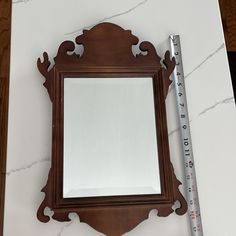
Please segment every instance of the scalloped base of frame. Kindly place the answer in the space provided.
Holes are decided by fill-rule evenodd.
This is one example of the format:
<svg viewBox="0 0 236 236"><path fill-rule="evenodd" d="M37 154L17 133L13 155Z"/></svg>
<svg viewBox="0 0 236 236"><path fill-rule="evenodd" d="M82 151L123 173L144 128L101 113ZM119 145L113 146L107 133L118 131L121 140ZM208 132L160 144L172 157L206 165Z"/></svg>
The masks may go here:
<svg viewBox="0 0 236 236"><path fill-rule="evenodd" d="M71 221L71 219L67 216L71 213L77 213L79 217L81 222L86 223L92 227L96 230L108 236L120 236L125 233L132 230L136 226L143 221L148 218L149 212L154 209L158 210L158 216L165 217L169 215L175 211L176 214L181 215L185 214L188 208L187 203L183 196L179 190L181 183L175 176L173 167L171 168L173 180L174 202L178 201L180 204L179 208L173 210L171 204L147 206L143 205L139 206L108 207L110 208L102 207L78 209L74 208L60 209L52 209L52 205L51 193L52 189L51 182L51 170L50 170L47 183L45 187L41 191L45 193L45 197L39 208L37 213L37 217L40 221L45 223L49 221L50 217L44 214L45 207L51 208L54 212L52 218L60 222Z"/></svg>

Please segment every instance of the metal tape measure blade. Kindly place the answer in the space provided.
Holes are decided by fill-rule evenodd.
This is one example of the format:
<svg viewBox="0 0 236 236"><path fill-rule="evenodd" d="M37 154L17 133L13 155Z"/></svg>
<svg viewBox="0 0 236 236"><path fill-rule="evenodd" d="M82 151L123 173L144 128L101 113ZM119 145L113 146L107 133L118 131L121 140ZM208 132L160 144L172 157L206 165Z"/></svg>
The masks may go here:
<svg viewBox="0 0 236 236"><path fill-rule="evenodd" d="M198 194L196 178L193 155L192 145L190 131L188 112L185 88L183 67L182 60L181 50L180 39L179 35L170 35L170 39L171 51L173 57L174 55L176 62L176 66L173 73L173 82L175 83L176 97L178 115L180 127L181 140L183 152L183 161L185 173L186 195L188 203L188 210L191 228L191 232L192 236L203 236L200 209Z"/></svg>

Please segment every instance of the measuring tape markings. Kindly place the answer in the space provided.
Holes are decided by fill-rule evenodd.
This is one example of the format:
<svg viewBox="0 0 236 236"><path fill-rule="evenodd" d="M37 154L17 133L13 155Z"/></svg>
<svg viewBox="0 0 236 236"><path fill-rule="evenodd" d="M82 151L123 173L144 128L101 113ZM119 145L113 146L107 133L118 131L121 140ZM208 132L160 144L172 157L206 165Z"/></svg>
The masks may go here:
<svg viewBox="0 0 236 236"><path fill-rule="evenodd" d="M173 80L175 84L176 96L178 114L180 125L181 140L182 144L184 161L185 176L186 186L186 195L188 203L189 219L190 219L191 231L192 236L203 236L200 209L198 194L195 169L194 164L192 145L190 131L189 120L187 106L183 69L181 51L180 40L179 35L171 35L170 40L172 56L174 56L176 61L176 66L173 73Z"/></svg>

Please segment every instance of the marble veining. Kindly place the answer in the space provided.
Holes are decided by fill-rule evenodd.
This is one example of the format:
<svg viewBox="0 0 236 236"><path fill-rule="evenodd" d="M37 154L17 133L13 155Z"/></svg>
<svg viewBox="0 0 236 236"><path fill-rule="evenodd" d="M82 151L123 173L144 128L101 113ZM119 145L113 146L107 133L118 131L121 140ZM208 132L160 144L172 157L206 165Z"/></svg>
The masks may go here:
<svg viewBox="0 0 236 236"><path fill-rule="evenodd" d="M211 53L200 63L196 66L189 72L183 77L186 79L187 79L187 78L201 67L209 60L213 57L219 52L223 49L225 48L225 43L222 43L220 46ZM173 82L170 86L169 91L170 93L173 90L175 85L174 84Z"/></svg>
<svg viewBox="0 0 236 236"><path fill-rule="evenodd" d="M180 130L180 126L177 127L177 128L169 132L168 133L169 138L171 135L172 137L172 135ZM189 125L192 121L193 120L189 120Z"/></svg>
<svg viewBox="0 0 236 236"><path fill-rule="evenodd" d="M16 1L12 1L12 4L25 3L30 2L28 1L33 1L31 0L14 0Z"/></svg>
<svg viewBox="0 0 236 236"><path fill-rule="evenodd" d="M64 232L67 228L71 226L76 219L76 217L69 222L63 225L57 235L58 236L62 236Z"/></svg>
<svg viewBox="0 0 236 236"><path fill-rule="evenodd" d="M93 24L80 28L68 33L65 33L65 35L69 35L77 33L85 29L88 29L96 25L97 24L98 24L111 19L124 15L125 15L135 10L135 9L148 2L148 0L143 0L127 10L120 12L108 17L106 17L98 21L94 24Z"/></svg>
<svg viewBox="0 0 236 236"><path fill-rule="evenodd" d="M225 47L225 43L222 43L216 50L211 53L198 65L191 71L185 75L185 79L189 77L192 73L199 69L202 65L215 55L222 49Z"/></svg>
<svg viewBox="0 0 236 236"><path fill-rule="evenodd" d="M14 173L16 173L27 170L28 169L29 169L34 166L45 162L49 162L52 160L49 158L44 158L39 160L38 160L26 165L25 166L14 169L12 169L6 172L7 177L8 176Z"/></svg>
<svg viewBox="0 0 236 236"><path fill-rule="evenodd" d="M217 102L209 107L205 108L204 110L199 113L197 117L199 117L211 111L220 105L231 104L235 102L234 97L232 96L230 97L229 97ZM173 130L168 133L168 136L170 136L179 131L180 127L178 126L177 128ZM191 119L190 121L189 119L189 123L190 123L195 119Z"/></svg>
<svg viewBox="0 0 236 236"><path fill-rule="evenodd" d="M201 112L200 112L198 116L204 115L206 113L212 110L216 107L220 105L232 103L236 102L235 101L233 95L232 97L226 98L218 102L217 102L213 105L205 109Z"/></svg>

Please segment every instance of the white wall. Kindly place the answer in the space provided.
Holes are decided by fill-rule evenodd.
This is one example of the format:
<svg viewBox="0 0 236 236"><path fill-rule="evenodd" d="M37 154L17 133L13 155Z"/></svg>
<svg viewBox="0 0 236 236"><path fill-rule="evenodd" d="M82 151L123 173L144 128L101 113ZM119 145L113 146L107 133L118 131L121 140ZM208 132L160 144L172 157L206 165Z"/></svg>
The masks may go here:
<svg viewBox="0 0 236 236"><path fill-rule="evenodd" d="M78 217L72 216L74 220L70 223L60 223L53 220L46 224L39 222L36 217L36 212L45 194L39 192L45 184L50 165L51 131L51 105L47 92L42 85L43 79L37 70L36 63L37 57L42 56L42 51L47 51L51 57L55 56L59 44L64 40L72 40L81 33L81 29L92 26L104 20L118 24L124 28L129 29L142 40L151 41L157 48L161 57L168 46L168 34L180 34L181 38L184 68L186 77L186 85L192 136L204 230L206 236L235 236L235 216L236 206L234 202L236 195L235 183L236 175L235 167L236 113L228 69L217 0L190 0L186 1L160 0L102 0L98 1L86 0L35 0L27 1L15 0L13 6L11 68L10 101L6 194L4 236L22 235L27 236L43 236L101 235L87 225L79 222ZM187 215L180 217L173 214L169 217L163 218L156 217L156 212L152 211L148 219L125 235L130 236L173 236L190 236ZM179 140L178 123L175 117L176 112L174 92L172 88L167 99L168 119L171 155L178 178L183 179L179 146Z"/></svg>

